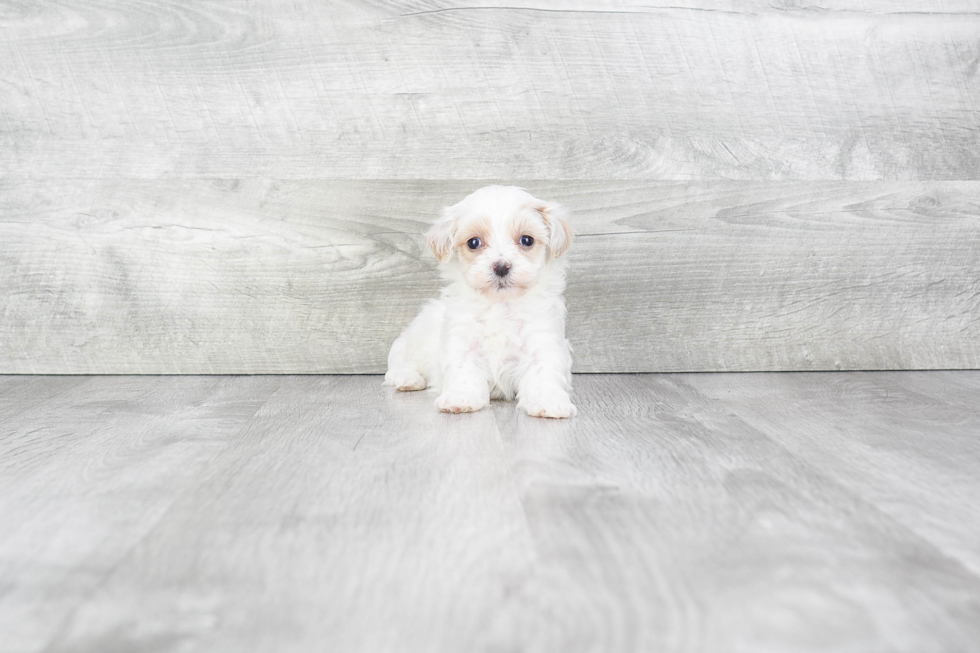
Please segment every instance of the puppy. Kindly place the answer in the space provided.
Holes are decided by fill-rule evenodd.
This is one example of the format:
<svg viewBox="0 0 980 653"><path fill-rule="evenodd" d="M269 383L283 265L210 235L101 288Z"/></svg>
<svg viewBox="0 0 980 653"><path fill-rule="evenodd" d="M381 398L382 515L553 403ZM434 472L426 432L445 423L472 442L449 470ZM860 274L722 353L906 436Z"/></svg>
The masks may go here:
<svg viewBox="0 0 980 653"><path fill-rule="evenodd" d="M571 401L571 348L565 337L565 258L574 234L564 209L558 204L542 201L518 187L487 186L472 193L454 206L447 207L425 237L439 261L442 276L448 283L437 300L430 300L390 348L385 384L406 392L431 387L439 393L434 405L441 411L455 413L477 411L487 406L491 399L518 399L518 406L534 417L562 418L574 416L577 410Z"/></svg>

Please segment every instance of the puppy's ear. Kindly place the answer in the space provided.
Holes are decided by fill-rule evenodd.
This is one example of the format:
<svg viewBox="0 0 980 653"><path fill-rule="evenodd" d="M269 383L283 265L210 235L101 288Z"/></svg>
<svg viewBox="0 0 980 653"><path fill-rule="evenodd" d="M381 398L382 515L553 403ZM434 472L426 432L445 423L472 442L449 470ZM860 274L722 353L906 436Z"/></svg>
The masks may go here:
<svg viewBox="0 0 980 653"><path fill-rule="evenodd" d="M560 204L549 202L540 202L534 207L541 215L549 230L549 249L556 258L561 256L570 248L575 233L569 223L570 213Z"/></svg>
<svg viewBox="0 0 980 653"><path fill-rule="evenodd" d="M426 233L427 243L439 261L443 262L452 257L454 241L458 221L459 213L455 206L443 208L437 221Z"/></svg>

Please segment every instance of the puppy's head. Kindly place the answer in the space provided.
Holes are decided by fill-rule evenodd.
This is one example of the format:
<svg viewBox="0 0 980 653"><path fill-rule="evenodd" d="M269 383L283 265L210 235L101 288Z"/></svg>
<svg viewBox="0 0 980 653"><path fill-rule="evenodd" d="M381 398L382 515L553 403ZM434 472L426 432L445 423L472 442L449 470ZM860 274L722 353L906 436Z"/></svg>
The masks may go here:
<svg viewBox="0 0 980 653"><path fill-rule="evenodd" d="M444 209L439 219L426 235L429 245L443 266L455 266L469 287L492 298L504 299L520 296L537 283L544 270L567 251L575 234L569 225L567 214L560 205L539 200L518 187L488 186L476 191L455 205Z"/></svg>

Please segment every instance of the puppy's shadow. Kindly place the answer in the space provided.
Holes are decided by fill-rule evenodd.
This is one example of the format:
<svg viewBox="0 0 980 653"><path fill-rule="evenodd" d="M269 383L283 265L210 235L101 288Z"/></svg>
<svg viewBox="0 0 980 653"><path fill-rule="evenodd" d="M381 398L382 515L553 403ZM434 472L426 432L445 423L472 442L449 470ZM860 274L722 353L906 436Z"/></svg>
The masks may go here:
<svg viewBox="0 0 980 653"><path fill-rule="evenodd" d="M427 389L414 391L399 391L389 386L383 386L383 393L388 397L391 405L401 410L409 410L411 409L422 410L425 406L435 412L438 412L433 403L436 397L435 394Z"/></svg>
<svg viewBox="0 0 980 653"><path fill-rule="evenodd" d="M517 441L523 439L537 439L543 441L555 440L557 442L568 439L576 430L576 423L577 417L560 419L532 417L519 407L517 401L508 401L499 400L491 402L490 408L493 412L502 438L506 441Z"/></svg>

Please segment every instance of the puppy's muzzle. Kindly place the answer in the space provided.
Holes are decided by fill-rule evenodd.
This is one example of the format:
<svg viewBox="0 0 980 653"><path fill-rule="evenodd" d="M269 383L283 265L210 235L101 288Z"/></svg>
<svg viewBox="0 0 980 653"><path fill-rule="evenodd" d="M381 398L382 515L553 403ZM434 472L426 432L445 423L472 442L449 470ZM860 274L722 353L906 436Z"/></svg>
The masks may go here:
<svg viewBox="0 0 980 653"><path fill-rule="evenodd" d="M509 272L511 268L511 264L503 259L492 264L493 271L497 276L502 278L506 276Z"/></svg>

